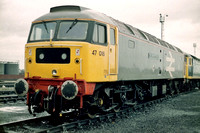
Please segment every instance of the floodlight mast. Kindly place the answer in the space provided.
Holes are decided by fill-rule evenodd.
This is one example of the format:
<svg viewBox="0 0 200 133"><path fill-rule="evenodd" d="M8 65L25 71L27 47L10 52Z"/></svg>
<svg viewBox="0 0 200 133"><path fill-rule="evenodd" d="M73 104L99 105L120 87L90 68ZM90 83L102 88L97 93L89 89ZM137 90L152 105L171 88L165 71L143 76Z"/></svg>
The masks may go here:
<svg viewBox="0 0 200 133"><path fill-rule="evenodd" d="M194 56L196 56L196 50L197 44L195 43L193 43L194 51Z"/></svg>
<svg viewBox="0 0 200 133"><path fill-rule="evenodd" d="M161 27L161 40L164 40L164 27L165 17L168 17L168 15L163 15L163 17L161 13L160 15L160 19Z"/></svg>

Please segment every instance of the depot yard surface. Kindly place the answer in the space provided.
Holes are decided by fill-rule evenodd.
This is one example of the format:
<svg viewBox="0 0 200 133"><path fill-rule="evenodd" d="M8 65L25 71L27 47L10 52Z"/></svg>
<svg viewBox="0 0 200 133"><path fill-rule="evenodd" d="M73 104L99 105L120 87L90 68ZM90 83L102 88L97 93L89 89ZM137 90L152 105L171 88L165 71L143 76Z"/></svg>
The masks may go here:
<svg viewBox="0 0 200 133"><path fill-rule="evenodd" d="M93 132L99 133L103 132L120 133L200 133L200 91L199 91L188 94L185 94L174 98L163 102L152 107L145 109L144 111L135 113L127 118L119 119L117 121L110 123L101 124L101 125L93 128L85 129L84 132L94 133ZM79 131L77 132L81 132L83 131Z"/></svg>
<svg viewBox="0 0 200 133"><path fill-rule="evenodd" d="M25 101L21 101L21 102L14 103L0 104L0 124L4 124L5 123L17 121L23 120L31 118L33 118L33 116L29 114L27 107L25 103ZM47 113L42 113L38 115L37 116L37 117L47 115Z"/></svg>
<svg viewBox="0 0 200 133"><path fill-rule="evenodd" d="M96 124L92 126L85 126L82 130L78 129L74 131L69 132L85 132L94 133L109 132L113 133L115 132L119 133L123 132L148 133L152 132L155 133L161 133L159 132L166 133L170 132L177 133L200 133L200 91L181 95L172 99L170 99L159 104L154 105L151 107L146 108L142 111L139 111L128 116L128 118L119 118L112 122L108 122ZM29 118L31 118L34 116L29 115L25 103L22 102L17 104L13 103L9 104L0 106L0 124ZM46 113L42 113L44 114L39 115L46 115Z"/></svg>

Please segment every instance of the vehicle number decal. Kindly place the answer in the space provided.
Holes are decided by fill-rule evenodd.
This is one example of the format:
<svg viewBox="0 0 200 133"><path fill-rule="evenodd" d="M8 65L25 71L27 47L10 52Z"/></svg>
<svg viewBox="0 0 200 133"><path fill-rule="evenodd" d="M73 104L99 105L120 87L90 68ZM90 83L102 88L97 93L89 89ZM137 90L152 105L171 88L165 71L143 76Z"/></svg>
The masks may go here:
<svg viewBox="0 0 200 133"><path fill-rule="evenodd" d="M93 50L92 53L94 55L98 54L97 53L97 50Z"/></svg>
<svg viewBox="0 0 200 133"><path fill-rule="evenodd" d="M99 51L99 56L105 56L105 52L103 51Z"/></svg>
<svg viewBox="0 0 200 133"><path fill-rule="evenodd" d="M93 50L92 53L94 55L105 56L105 51L101 51Z"/></svg>

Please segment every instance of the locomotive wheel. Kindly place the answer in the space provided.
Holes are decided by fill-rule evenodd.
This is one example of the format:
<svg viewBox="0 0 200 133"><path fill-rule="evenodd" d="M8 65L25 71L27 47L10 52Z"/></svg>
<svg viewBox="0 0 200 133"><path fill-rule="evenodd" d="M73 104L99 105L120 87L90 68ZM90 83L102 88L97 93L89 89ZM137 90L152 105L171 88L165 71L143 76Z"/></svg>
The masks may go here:
<svg viewBox="0 0 200 133"><path fill-rule="evenodd" d="M119 105L112 110L115 112L119 112L121 109L121 105Z"/></svg>
<svg viewBox="0 0 200 133"><path fill-rule="evenodd" d="M96 117L96 114L94 114L88 113L88 115L87 113L88 117L92 119Z"/></svg>
<svg viewBox="0 0 200 133"><path fill-rule="evenodd" d="M175 94L175 90L172 88L170 88L170 94L171 96Z"/></svg>
<svg viewBox="0 0 200 133"><path fill-rule="evenodd" d="M119 112L124 104L126 100L126 93L119 93L118 101L118 105L112 110L115 112Z"/></svg>
<svg viewBox="0 0 200 133"><path fill-rule="evenodd" d="M144 99L144 95L142 91L143 90L138 90L137 93L137 97L139 101L143 101Z"/></svg>
<svg viewBox="0 0 200 133"><path fill-rule="evenodd" d="M89 118L95 118L97 115L97 110L96 106L92 106L88 109L88 113L87 114Z"/></svg>

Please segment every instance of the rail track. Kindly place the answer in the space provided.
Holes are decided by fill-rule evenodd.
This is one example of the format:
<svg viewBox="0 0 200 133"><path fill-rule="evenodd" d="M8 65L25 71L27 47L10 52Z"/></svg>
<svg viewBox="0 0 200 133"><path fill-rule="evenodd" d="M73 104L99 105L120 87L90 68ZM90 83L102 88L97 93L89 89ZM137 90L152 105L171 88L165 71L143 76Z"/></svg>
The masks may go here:
<svg viewBox="0 0 200 133"><path fill-rule="evenodd" d="M0 95L13 94L15 94L14 89L14 87L15 81L0 81Z"/></svg>
<svg viewBox="0 0 200 133"><path fill-rule="evenodd" d="M9 102L14 102L14 103L18 101L24 101L26 100L26 96L24 97L19 97L19 96L15 94L14 87L15 81L0 81L0 102L1 104L5 104Z"/></svg>
<svg viewBox="0 0 200 133"><path fill-rule="evenodd" d="M171 96L168 96L163 98L157 99L143 103L134 105L134 106L127 108L125 108L118 112L113 112L105 114L99 115L96 117L92 119L85 119L85 117L80 117L77 119L72 118L74 117L70 117L74 114L71 112L63 114L63 116L59 118L54 118L50 116L47 116L20 121L9 123L1 124L0 127L0 132L36 132L41 133L58 132L74 130L81 129L86 126L87 127L88 125L88 127L92 125L104 122L110 122L114 121L119 118L123 118L142 110L144 111L145 109L155 105L155 104L160 103L167 100L168 99L176 97L184 94L193 92L198 90L194 90L194 91L187 92Z"/></svg>
<svg viewBox="0 0 200 133"><path fill-rule="evenodd" d="M11 102L24 101L26 101L26 96L24 97L19 97L19 96L15 94L10 94L12 95L0 95L0 103L7 104L5 103Z"/></svg>

